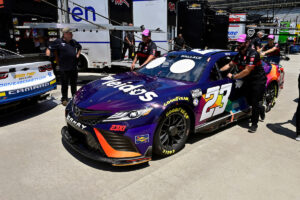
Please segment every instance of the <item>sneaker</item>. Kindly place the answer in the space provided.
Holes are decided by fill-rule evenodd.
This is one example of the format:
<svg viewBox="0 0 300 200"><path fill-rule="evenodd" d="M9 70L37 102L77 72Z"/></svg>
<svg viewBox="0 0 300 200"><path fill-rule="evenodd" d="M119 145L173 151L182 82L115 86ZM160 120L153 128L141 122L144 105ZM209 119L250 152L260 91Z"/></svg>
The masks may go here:
<svg viewBox="0 0 300 200"><path fill-rule="evenodd" d="M264 121L265 119L265 110L266 110L264 106L263 105L262 111L261 109L259 116L260 114L261 121Z"/></svg>
<svg viewBox="0 0 300 200"><path fill-rule="evenodd" d="M248 132L253 133L255 133L257 130L258 126L256 125L252 125L248 130Z"/></svg>
<svg viewBox="0 0 300 200"><path fill-rule="evenodd" d="M265 112L261 112L260 115L260 116L262 123L265 119Z"/></svg>
<svg viewBox="0 0 300 200"><path fill-rule="evenodd" d="M296 136L298 137L295 138L296 141L300 141L300 134Z"/></svg>
<svg viewBox="0 0 300 200"><path fill-rule="evenodd" d="M68 102L69 101L63 100L62 103L63 106L67 106Z"/></svg>

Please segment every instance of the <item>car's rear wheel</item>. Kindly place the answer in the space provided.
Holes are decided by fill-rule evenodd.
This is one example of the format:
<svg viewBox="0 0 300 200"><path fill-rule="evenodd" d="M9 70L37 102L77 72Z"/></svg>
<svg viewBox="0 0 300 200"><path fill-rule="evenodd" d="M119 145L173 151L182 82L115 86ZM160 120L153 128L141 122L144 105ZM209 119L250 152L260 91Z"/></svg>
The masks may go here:
<svg viewBox="0 0 300 200"><path fill-rule="evenodd" d="M263 103L266 108L266 112L269 112L274 106L276 102L276 100L278 89L276 83L275 84L274 82L270 84L267 88L265 92L264 98L264 102Z"/></svg>
<svg viewBox="0 0 300 200"><path fill-rule="evenodd" d="M180 107L174 108L165 112L160 121L154 136L154 153L161 156L168 156L174 154L178 151L183 148L188 137L190 130L191 123L190 118L186 110Z"/></svg>

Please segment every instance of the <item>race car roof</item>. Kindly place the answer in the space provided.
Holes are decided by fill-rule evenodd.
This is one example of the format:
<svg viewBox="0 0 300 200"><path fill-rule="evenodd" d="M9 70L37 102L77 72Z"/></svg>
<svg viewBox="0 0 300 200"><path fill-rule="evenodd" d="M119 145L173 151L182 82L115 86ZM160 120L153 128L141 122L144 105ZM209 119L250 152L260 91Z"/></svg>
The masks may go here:
<svg viewBox="0 0 300 200"><path fill-rule="evenodd" d="M229 50L219 49L209 49L205 50L201 49L194 49L191 51L202 55L209 56L216 53L221 52L229 52Z"/></svg>
<svg viewBox="0 0 300 200"><path fill-rule="evenodd" d="M199 56L206 56L208 57L214 54L224 52L230 52L229 50L215 49L201 50L203 49L194 49L190 51L183 51L185 50L180 51L176 51L170 52L173 56L174 54L177 55L182 55Z"/></svg>

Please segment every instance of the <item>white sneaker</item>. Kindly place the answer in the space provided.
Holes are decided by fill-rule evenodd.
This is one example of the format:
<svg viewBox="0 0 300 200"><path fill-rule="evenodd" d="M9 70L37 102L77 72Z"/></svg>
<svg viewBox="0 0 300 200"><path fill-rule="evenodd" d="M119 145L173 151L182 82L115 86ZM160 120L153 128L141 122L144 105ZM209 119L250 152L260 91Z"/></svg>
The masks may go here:
<svg viewBox="0 0 300 200"><path fill-rule="evenodd" d="M296 135L298 136L294 139L297 141L300 141L300 135Z"/></svg>

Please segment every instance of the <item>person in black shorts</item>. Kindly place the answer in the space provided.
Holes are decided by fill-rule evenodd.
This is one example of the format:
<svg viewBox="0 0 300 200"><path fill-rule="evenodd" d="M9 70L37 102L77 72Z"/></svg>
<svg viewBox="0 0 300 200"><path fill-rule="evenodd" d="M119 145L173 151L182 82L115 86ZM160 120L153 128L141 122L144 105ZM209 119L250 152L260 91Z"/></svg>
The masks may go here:
<svg viewBox="0 0 300 200"><path fill-rule="evenodd" d="M77 59L79 58L81 51L82 48L80 44L75 40L73 38L72 30L69 28L64 28L62 32L63 32L63 37L56 40L52 43L51 43L46 51L46 55L49 56L51 55L51 51L56 51L55 54L57 54L58 58L58 62L57 64L59 67L61 78L62 86L61 88L62 96L61 100L63 105L66 106L68 101L68 85L70 81L71 88L71 92L72 96L76 93L77 89L77 76L78 78L77 63L78 65Z"/></svg>
<svg viewBox="0 0 300 200"><path fill-rule="evenodd" d="M263 96L265 88L267 78L266 77L265 72L262 66L259 53L255 50L254 50L250 44L250 40L246 34L241 34L237 40L238 44L238 53L231 62L220 69L221 71L225 71L233 67L237 66L240 71L236 74L227 73L227 77L233 79L233 80L238 79L243 79L243 90L247 99L247 101L252 107L252 113L251 120L252 124L248 131L252 133L256 132L258 125L259 115L264 121L265 115L265 110L262 104Z"/></svg>
<svg viewBox="0 0 300 200"><path fill-rule="evenodd" d="M129 49L129 54L128 58L132 59L132 60L134 59L135 41L134 36L134 32L132 31L126 31L123 43L123 50L121 60L124 60L126 52L127 52L127 49ZM129 26L133 26L132 22L131 24L130 22Z"/></svg>
<svg viewBox="0 0 300 200"><path fill-rule="evenodd" d="M151 32L147 29L145 29L142 33L142 42L139 44L137 52L135 57L131 66L131 70L134 70L136 62L139 61L140 68L144 66L154 59L155 59L157 51L157 47L155 43L151 40Z"/></svg>

